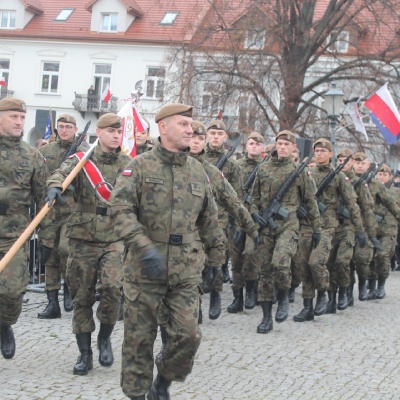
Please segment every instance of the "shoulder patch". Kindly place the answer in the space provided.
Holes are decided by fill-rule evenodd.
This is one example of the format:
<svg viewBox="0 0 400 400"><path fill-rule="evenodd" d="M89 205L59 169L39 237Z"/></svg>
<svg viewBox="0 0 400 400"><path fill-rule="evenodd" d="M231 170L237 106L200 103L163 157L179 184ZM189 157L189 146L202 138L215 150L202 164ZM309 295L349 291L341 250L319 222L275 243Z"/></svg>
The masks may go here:
<svg viewBox="0 0 400 400"><path fill-rule="evenodd" d="M368 185L368 183L365 183L364 187L365 185L365 189L366 188L370 187Z"/></svg>
<svg viewBox="0 0 400 400"><path fill-rule="evenodd" d="M123 176L131 176L132 172L132 170L130 169L125 169L122 173Z"/></svg>
<svg viewBox="0 0 400 400"><path fill-rule="evenodd" d="M350 181L349 177L346 176L345 179L346 182L349 182Z"/></svg>
<svg viewBox="0 0 400 400"><path fill-rule="evenodd" d="M308 170L307 173L308 176L311 176L312 174L311 170Z"/></svg>

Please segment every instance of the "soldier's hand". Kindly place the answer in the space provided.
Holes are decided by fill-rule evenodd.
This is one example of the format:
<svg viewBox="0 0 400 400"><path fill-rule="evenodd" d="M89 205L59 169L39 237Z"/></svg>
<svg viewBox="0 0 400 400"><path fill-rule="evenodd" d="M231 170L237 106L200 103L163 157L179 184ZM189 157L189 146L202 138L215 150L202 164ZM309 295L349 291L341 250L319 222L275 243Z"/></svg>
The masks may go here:
<svg viewBox="0 0 400 400"><path fill-rule="evenodd" d="M209 293L213 287L215 283L216 279L221 268L220 266L212 266L206 265L205 268L206 272L205 272L203 288L204 293Z"/></svg>
<svg viewBox="0 0 400 400"><path fill-rule="evenodd" d="M379 241L376 237L370 237L370 242L371 240L374 249L380 250L382 249L381 245Z"/></svg>
<svg viewBox="0 0 400 400"><path fill-rule="evenodd" d="M53 188L53 187L48 189L47 194L45 200L45 202L48 202L48 206L51 207L53 204L54 200L61 205L65 204L67 202L66 201L62 196L62 189L60 188Z"/></svg>
<svg viewBox="0 0 400 400"><path fill-rule="evenodd" d="M315 249L317 247L321 240L321 233L313 232L312 237L312 249Z"/></svg>
<svg viewBox="0 0 400 400"><path fill-rule="evenodd" d="M151 278L157 278L164 274L166 271L165 259L159 252L157 249L153 248L148 250L142 255L140 259L142 266L141 274L149 276L147 277Z"/></svg>
<svg viewBox="0 0 400 400"><path fill-rule="evenodd" d="M243 230L237 227L236 227L234 232L233 239L235 246L239 246L243 241L245 237L245 234Z"/></svg>
<svg viewBox="0 0 400 400"><path fill-rule="evenodd" d="M40 246L40 261L42 265L46 265L47 262L52 252L52 248L50 248L42 244Z"/></svg>
<svg viewBox="0 0 400 400"><path fill-rule="evenodd" d="M357 232L355 235L356 239L358 242L360 248L364 248L366 246L367 238L365 232Z"/></svg>
<svg viewBox="0 0 400 400"><path fill-rule="evenodd" d="M259 213L260 212L254 212L252 215L253 221L257 223L261 228L265 228L268 224L267 220L264 219Z"/></svg>
<svg viewBox="0 0 400 400"><path fill-rule="evenodd" d="M253 237L254 247L256 250L261 243L261 239L259 235L257 235L254 239Z"/></svg>
<svg viewBox="0 0 400 400"><path fill-rule="evenodd" d="M306 218L307 218L308 214L307 211L304 206L301 205L297 211L297 216L299 219Z"/></svg>

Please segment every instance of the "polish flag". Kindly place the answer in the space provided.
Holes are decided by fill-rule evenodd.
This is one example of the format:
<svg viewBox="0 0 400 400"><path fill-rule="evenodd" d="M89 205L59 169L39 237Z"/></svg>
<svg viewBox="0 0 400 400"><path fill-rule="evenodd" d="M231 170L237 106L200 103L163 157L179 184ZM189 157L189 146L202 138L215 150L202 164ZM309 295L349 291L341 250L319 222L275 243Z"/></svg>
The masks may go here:
<svg viewBox="0 0 400 400"><path fill-rule="evenodd" d="M2 75L0 78L0 86L6 86L6 82L4 77Z"/></svg>
<svg viewBox="0 0 400 400"><path fill-rule="evenodd" d="M111 100L111 95L110 88L109 84L107 84L104 91L103 92L101 98L101 100L105 102L109 102L110 98Z"/></svg>

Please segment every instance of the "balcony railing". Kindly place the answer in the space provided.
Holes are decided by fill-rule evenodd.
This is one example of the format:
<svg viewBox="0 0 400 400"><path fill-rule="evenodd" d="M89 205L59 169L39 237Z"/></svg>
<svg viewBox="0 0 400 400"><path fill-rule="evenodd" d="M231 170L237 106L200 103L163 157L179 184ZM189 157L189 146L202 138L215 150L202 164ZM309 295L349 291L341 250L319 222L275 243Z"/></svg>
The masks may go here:
<svg viewBox="0 0 400 400"><path fill-rule="evenodd" d="M6 97L13 97L15 91L6 89L4 88L2 88L0 92L0 100Z"/></svg>
<svg viewBox="0 0 400 400"><path fill-rule="evenodd" d="M75 93L75 99L72 104L76 110L80 112L83 118L86 112L94 112L98 118L100 114L111 112L117 113L117 105L118 97L112 95L109 102L101 101L100 95L93 95L81 94Z"/></svg>

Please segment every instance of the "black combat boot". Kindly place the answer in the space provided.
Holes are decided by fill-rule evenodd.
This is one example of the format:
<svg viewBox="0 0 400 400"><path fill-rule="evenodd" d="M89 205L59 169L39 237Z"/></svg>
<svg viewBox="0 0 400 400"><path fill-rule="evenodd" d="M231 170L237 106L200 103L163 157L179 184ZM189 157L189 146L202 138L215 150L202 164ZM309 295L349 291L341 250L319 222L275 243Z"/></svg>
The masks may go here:
<svg viewBox="0 0 400 400"><path fill-rule="evenodd" d="M11 326L4 323L0 322L0 332L1 348L1 352L4 358L7 359L11 359L14 357L16 348L14 335Z"/></svg>
<svg viewBox="0 0 400 400"><path fill-rule="evenodd" d="M382 276L378 276L378 287L376 293L376 299L383 299L385 296L386 295L385 290L385 286L386 278Z"/></svg>
<svg viewBox="0 0 400 400"><path fill-rule="evenodd" d="M245 304L245 308L248 309L252 309L255 307L257 299L256 288L257 290L258 281L256 280L249 280L247 281L246 282L246 287Z"/></svg>
<svg viewBox="0 0 400 400"><path fill-rule="evenodd" d="M292 283L290 290L289 288L289 293L288 295L289 299L289 303L294 303L295 301L295 289L299 286L297 285L293 285Z"/></svg>
<svg viewBox="0 0 400 400"><path fill-rule="evenodd" d="M170 396L169 391L168 389L172 382L168 380L160 374L158 373L157 377L156 378L153 382L150 390L147 394L147 400L170 400Z"/></svg>
<svg viewBox="0 0 400 400"><path fill-rule="evenodd" d="M325 290L321 290L319 291L318 291L315 309L314 311L314 315L316 316L320 316L326 313L328 303L327 300L326 296L326 292Z"/></svg>
<svg viewBox="0 0 400 400"><path fill-rule="evenodd" d="M315 320L314 319L313 299L308 299L304 298L303 301L304 307L299 314L295 315L293 318L295 322L302 322Z"/></svg>
<svg viewBox="0 0 400 400"><path fill-rule="evenodd" d="M50 319L61 318L61 311L58 300L58 290L50 290L52 291L47 291L47 297L49 301L44 311L38 314L38 318L41 319Z"/></svg>
<svg viewBox="0 0 400 400"><path fill-rule="evenodd" d="M67 282L64 282L63 289L64 294L63 296L63 300L64 310L67 312L71 312L73 309L73 304L71 295L68 287L66 283Z"/></svg>
<svg viewBox="0 0 400 400"><path fill-rule="evenodd" d="M145 395L139 395L141 396L130 397L130 400L146 400Z"/></svg>
<svg viewBox="0 0 400 400"><path fill-rule="evenodd" d="M202 324L203 320L202 307L201 303L200 302L199 308L198 323L198 324Z"/></svg>
<svg viewBox="0 0 400 400"><path fill-rule="evenodd" d="M257 333L260 333L265 334L272 330L273 330L272 309L272 301L261 301L260 304L262 308L263 312L263 318L261 322L258 326L257 329Z"/></svg>
<svg viewBox="0 0 400 400"><path fill-rule="evenodd" d="M113 353L110 338L112 332L114 328L114 325L109 325L101 323L97 341L97 346L99 350L99 363L103 366L108 367L112 365L114 361Z"/></svg>
<svg viewBox="0 0 400 400"><path fill-rule="evenodd" d="M230 282L230 277L229 273L228 262L226 262L222 267L223 279L223 283L226 283Z"/></svg>
<svg viewBox="0 0 400 400"><path fill-rule="evenodd" d="M87 375L89 370L93 369L93 355L91 347L91 332L86 332L84 333L76 334L77 343L79 348L80 354L75 365L73 369L73 375Z"/></svg>
<svg viewBox="0 0 400 400"><path fill-rule="evenodd" d="M339 289L338 304L337 306L338 310L346 310L348 306L347 289L347 287L340 287Z"/></svg>
<svg viewBox="0 0 400 400"><path fill-rule="evenodd" d="M354 306L354 298L353 294L354 284L352 283L351 282L347 288L347 293L348 307L350 307Z"/></svg>
<svg viewBox="0 0 400 400"><path fill-rule="evenodd" d="M368 296L367 300L371 300L376 299L376 288L377 280L375 279L370 279L368 280L369 288Z"/></svg>
<svg viewBox="0 0 400 400"><path fill-rule="evenodd" d="M239 288L239 289L233 289L234 299L231 305L228 306L227 311L230 313L237 313L243 311L243 288Z"/></svg>
<svg viewBox="0 0 400 400"><path fill-rule="evenodd" d="M118 321L123 321L124 319L124 295L122 292L121 297L119 313L119 316Z"/></svg>
<svg viewBox="0 0 400 400"><path fill-rule="evenodd" d="M165 327L166 326L160 325L160 332L162 343L161 350L160 348L159 355L163 356L162 355L162 354L164 350L165 346L170 338L170 337Z"/></svg>
<svg viewBox="0 0 400 400"><path fill-rule="evenodd" d="M210 293L210 299L209 314L209 318L212 320L218 319L221 313L221 301L220 292L219 292L214 289L212 289Z"/></svg>
<svg viewBox="0 0 400 400"><path fill-rule="evenodd" d="M329 290L328 293L328 302L326 312L326 314L334 314L337 312L336 301L336 295L337 293L338 292Z"/></svg>
<svg viewBox="0 0 400 400"><path fill-rule="evenodd" d="M359 287L359 300L362 301L368 300L368 294L367 285L366 287L367 280L364 278L359 278L358 289Z"/></svg>
<svg viewBox="0 0 400 400"><path fill-rule="evenodd" d="M275 317L275 321L279 323L283 322L288 318L289 300L288 295L289 289L279 289L277 295L278 305Z"/></svg>

